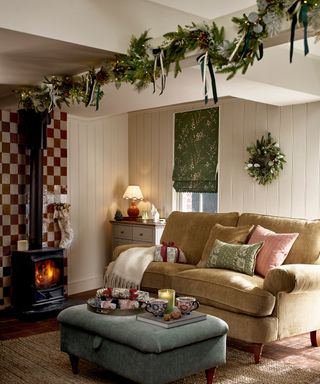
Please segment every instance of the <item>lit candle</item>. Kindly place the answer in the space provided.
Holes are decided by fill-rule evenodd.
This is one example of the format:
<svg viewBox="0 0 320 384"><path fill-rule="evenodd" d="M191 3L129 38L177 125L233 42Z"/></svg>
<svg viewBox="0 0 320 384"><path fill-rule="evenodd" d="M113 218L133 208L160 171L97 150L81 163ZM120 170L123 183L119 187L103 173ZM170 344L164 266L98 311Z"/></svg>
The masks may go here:
<svg viewBox="0 0 320 384"><path fill-rule="evenodd" d="M158 296L159 298L168 300L168 304L167 311L165 312L169 313L173 311L173 309L175 302L175 290L171 289L160 289L162 290L158 290Z"/></svg>

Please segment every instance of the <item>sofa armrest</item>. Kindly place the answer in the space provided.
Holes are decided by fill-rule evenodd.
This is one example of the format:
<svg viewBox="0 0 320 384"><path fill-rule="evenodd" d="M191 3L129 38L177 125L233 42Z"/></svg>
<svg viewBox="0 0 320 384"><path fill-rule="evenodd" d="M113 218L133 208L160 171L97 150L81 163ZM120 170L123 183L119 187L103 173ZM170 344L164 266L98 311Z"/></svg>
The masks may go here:
<svg viewBox="0 0 320 384"><path fill-rule="evenodd" d="M150 247L154 245L142 243L138 243L136 244L127 244L116 246L113 251L112 256L112 261L116 260L116 259L120 254L121 253L131 248L136 247Z"/></svg>
<svg viewBox="0 0 320 384"><path fill-rule="evenodd" d="M268 291L275 295L279 292L288 292L286 293L295 292L304 292L309 291L320 290L320 265L308 264L287 264L273 269L268 272L265 278L263 288Z"/></svg>

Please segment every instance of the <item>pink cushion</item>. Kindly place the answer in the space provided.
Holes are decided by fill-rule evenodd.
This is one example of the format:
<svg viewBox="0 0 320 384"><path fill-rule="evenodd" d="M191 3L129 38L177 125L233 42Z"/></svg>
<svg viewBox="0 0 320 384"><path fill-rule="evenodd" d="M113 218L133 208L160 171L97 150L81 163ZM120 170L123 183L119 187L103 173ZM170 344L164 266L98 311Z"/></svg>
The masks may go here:
<svg viewBox="0 0 320 384"><path fill-rule="evenodd" d="M258 243L262 241L265 243L257 255L256 263L255 272L260 275L265 276L269 270L281 265L284 261L288 254L294 242L299 234L297 233L286 233L284 234L276 233L261 226L257 225L252 234L248 242L248 244Z"/></svg>

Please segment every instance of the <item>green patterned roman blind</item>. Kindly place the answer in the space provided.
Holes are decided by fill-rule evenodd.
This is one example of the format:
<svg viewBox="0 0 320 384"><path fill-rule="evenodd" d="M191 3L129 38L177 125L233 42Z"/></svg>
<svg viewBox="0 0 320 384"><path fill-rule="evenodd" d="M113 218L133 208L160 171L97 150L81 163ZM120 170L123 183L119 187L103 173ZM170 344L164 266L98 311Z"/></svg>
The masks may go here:
<svg viewBox="0 0 320 384"><path fill-rule="evenodd" d="M175 113L175 133L174 154L173 187L177 192L212 193L217 193L217 187L218 140L219 120L219 108L206 109L179 113Z"/></svg>

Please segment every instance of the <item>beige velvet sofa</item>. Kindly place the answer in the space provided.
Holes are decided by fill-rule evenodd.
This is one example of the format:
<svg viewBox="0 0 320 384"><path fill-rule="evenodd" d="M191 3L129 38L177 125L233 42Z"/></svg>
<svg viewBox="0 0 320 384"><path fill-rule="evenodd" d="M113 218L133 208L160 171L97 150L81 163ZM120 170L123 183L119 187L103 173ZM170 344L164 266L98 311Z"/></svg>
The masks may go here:
<svg viewBox="0 0 320 384"><path fill-rule="evenodd" d="M264 344L291 336L310 332L312 345L317 346L317 331L320 327L320 264L320 224L320 220L312 221L248 213L194 213L174 212L168 217L161 241L172 241L184 251L188 264L152 262L145 271L141 285L141 289L156 293L159 288L173 288L177 295L187 295L196 297L199 301L201 311L225 320L229 326L229 337L251 343L256 363L260 361L261 352ZM268 272L265 278L258 275L251 276L230 270L197 267L212 228L216 223L226 226L260 225L277 233L299 232L299 234L282 266L275 268ZM128 247L120 246L115 249L114 257Z"/></svg>

